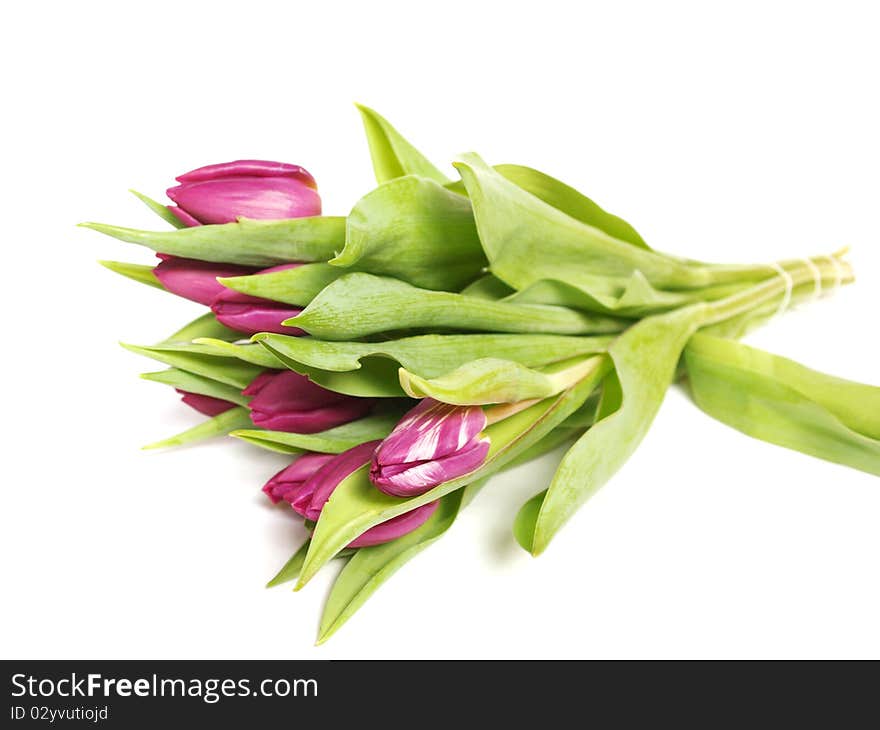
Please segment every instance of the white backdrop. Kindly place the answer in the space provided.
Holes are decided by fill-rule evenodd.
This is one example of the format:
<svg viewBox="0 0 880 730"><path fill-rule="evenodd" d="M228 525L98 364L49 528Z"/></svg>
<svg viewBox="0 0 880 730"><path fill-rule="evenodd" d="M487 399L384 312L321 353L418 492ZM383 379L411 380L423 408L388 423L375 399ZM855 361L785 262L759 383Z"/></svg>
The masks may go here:
<svg viewBox="0 0 880 730"><path fill-rule="evenodd" d="M835 374L880 384L876 320L880 296L877 220L880 160L876 5L868 2L578 3L536 3L170 3L27 3L5 11L0 48L6 78L2 144L5 421L0 549L4 566L0 651L5 658L712 657L880 657L880 482L874 477L758 442L704 417L680 390L671 392L649 436L632 460L571 522L542 557L532 560L514 544L509 526L519 504L546 484L553 462L545 459L494 480L443 539L405 567L324 647L311 646L332 569L299 594L262 587L302 538L288 512L270 507L258 488L286 460L228 440L178 451L148 454L137 447L198 422L168 388L136 379L155 365L119 348L115 341L152 343L198 313L198 306L122 279L95 264L99 258L149 262L151 253L73 226L84 219L147 227L157 223L125 190L132 186L159 198L175 174L211 162L247 157L302 163L317 177L328 214L343 214L373 183L355 100L374 106L436 161L473 148L490 161L531 164L571 183L632 222L654 247L713 260L769 260L851 247L859 282L833 299L790 314L748 341Z"/></svg>

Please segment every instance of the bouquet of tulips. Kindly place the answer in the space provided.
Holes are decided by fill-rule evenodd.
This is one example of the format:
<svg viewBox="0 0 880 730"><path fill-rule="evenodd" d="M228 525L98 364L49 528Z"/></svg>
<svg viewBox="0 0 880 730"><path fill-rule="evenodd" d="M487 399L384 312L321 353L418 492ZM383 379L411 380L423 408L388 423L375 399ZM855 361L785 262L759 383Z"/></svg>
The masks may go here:
<svg viewBox="0 0 880 730"><path fill-rule="evenodd" d="M789 360L739 343L739 337L802 301L816 299L854 280L843 252L771 263L722 264L686 259L651 249L633 227L571 187L535 169L509 164L490 166L473 153L453 162L459 179L449 179L379 114L360 107L378 185L356 203L347 217L323 215L314 177L297 165L251 160L211 165L180 175L167 205L136 195L173 229L151 232L90 222L84 226L157 252L157 266L105 261L106 268L211 308L159 344L126 347L169 366L143 376L177 389L184 403L208 417L203 424L151 446L171 447L223 433L290 456L291 463L262 486L267 498L303 519L311 534L268 585L296 581L299 589L334 557L347 560L328 599L318 636L322 642L340 627L393 571L444 533L491 474L566 446L552 483L521 506L513 527L515 538L531 554L540 554L571 515L616 472L643 439L670 385L683 379L701 410L751 436L880 476L880 389L822 374Z"/></svg>

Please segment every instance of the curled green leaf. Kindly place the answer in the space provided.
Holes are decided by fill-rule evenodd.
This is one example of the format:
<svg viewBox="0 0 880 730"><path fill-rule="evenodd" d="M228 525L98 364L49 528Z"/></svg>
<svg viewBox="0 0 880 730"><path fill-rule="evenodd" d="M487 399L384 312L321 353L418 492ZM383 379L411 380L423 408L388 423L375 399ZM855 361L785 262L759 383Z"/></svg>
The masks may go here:
<svg viewBox="0 0 880 730"><path fill-rule="evenodd" d="M471 361L450 372L435 378L424 378L405 369L400 368L400 384L409 396L416 398L428 397L443 402L458 405L476 405L510 403L547 398L569 387L593 367L592 358L582 356L539 371L513 361L496 358L484 358Z"/></svg>
<svg viewBox="0 0 880 730"><path fill-rule="evenodd" d="M376 274L392 276L427 289L458 290L479 276L487 263L478 236L470 203L460 196L450 192L433 180L410 175L385 182L359 200L350 213L347 222L345 247L330 263L335 266L350 267Z"/></svg>

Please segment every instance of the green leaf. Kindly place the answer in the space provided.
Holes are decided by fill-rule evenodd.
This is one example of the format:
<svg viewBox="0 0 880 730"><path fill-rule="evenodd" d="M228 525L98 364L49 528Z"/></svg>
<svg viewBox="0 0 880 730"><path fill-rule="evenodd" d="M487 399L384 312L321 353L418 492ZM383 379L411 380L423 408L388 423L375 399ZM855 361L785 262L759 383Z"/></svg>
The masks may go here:
<svg viewBox="0 0 880 730"><path fill-rule="evenodd" d="M98 223L83 223L79 225L124 241L144 246L158 252L199 260L268 267L282 263L324 261L330 259L343 247L345 238L345 217L317 217L277 220L254 220L243 218L237 222L217 225L206 225L173 231L155 232L127 228Z"/></svg>
<svg viewBox="0 0 880 730"><path fill-rule="evenodd" d="M392 360L385 358L366 358L358 368L347 371L326 370L310 366L290 358L282 350L277 350L265 341L259 340L269 353L278 360L279 364L308 377L312 381L325 388L332 391L360 397L384 398L405 397L405 393L399 382L398 367Z"/></svg>
<svg viewBox="0 0 880 730"><path fill-rule="evenodd" d="M704 317L705 311L702 305L644 319L622 334L609 349L623 396L620 407L597 422L577 442L563 459L549 488L526 503L515 520L514 533L519 543L534 555L541 554L558 530L586 500L596 492L629 458L643 438L658 411L670 383L683 348Z"/></svg>
<svg viewBox="0 0 880 730"><path fill-rule="evenodd" d="M269 352L254 343L237 343L206 337L196 337L190 345L178 347L178 351L185 351L217 357L235 358L264 368L281 369L283 364Z"/></svg>
<svg viewBox="0 0 880 730"><path fill-rule="evenodd" d="M230 435L266 449L287 454L298 454L304 451L312 451L326 453L340 453L368 441L385 438L398 422L403 411L400 409L371 415L321 432L310 434L302 434L272 431L252 428L236 430Z"/></svg>
<svg viewBox="0 0 880 730"><path fill-rule="evenodd" d="M192 428L169 438L144 446L143 449L153 449L166 448L187 445L216 436L227 434L250 423L249 409L242 407L236 407L207 420Z"/></svg>
<svg viewBox="0 0 880 730"><path fill-rule="evenodd" d="M515 293L515 290L510 287L492 274L486 274L463 289L459 292L464 295L482 299L497 300L507 297Z"/></svg>
<svg viewBox="0 0 880 730"><path fill-rule="evenodd" d="M359 200L350 213L347 223L345 247L330 263L340 267L350 267L375 274L392 276L427 289L458 290L479 276L487 263L477 232L471 207L467 199L450 192L434 181L410 175L385 182Z"/></svg>
<svg viewBox="0 0 880 730"><path fill-rule="evenodd" d="M321 567L350 542L371 527L420 506L431 502L498 471L546 436L582 406L584 402L610 367L610 361L605 357L599 359L597 369L570 389L555 397L541 401L526 409L488 427L485 431L491 442L490 450L484 464L469 474L440 484L422 495L404 499L386 495L374 487L368 478L368 465L356 471L340 483L321 512L297 588L302 587Z"/></svg>
<svg viewBox="0 0 880 730"><path fill-rule="evenodd" d="M422 526L410 533L385 544L358 549L336 579L326 602L320 624L317 643L321 644L331 637L365 602L368 598L402 566L442 536L454 522L461 507L463 489L443 498L434 514Z"/></svg>
<svg viewBox="0 0 880 730"><path fill-rule="evenodd" d="M697 266L622 241L593 226L576 219L527 192L492 169L477 156L471 153L455 164L461 175L473 205L478 231L493 274L520 291L541 280L558 280L576 287L593 284L598 275L628 279L638 270L655 286L670 288L695 288L715 283L710 273ZM548 250L548 241L552 241L552 248Z"/></svg>
<svg viewBox="0 0 880 730"><path fill-rule="evenodd" d="M212 312L207 312L186 325L158 344L160 345L189 343L199 338L208 338L225 342L233 342L242 338L241 333L226 327L218 322Z"/></svg>
<svg viewBox="0 0 880 730"><path fill-rule="evenodd" d="M308 538L303 544L291 557L279 571L266 585L267 589L294 580L299 576L309 545Z"/></svg>
<svg viewBox="0 0 880 730"><path fill-rule="evenodd" d="M432 398L439 401L459 405L483 405L501 403L517 403L523 401L548 398L564 390L582 377L582 371L590 371L592 367L591 358L582 356L562 363L557 368L546 368L542 371L531 369L513 361L496 358L484 358L471 361L450 372L436 378L423 378L402 368L400 372L400 384L409 396L416 398Z"/></svg>
<svg viewBox="0 0 880 730"><path fill-rule="evenodd" d="M163 371L145 373L140 376L144 379L161 383L183 391L204 395L228 401L245 407L248 403L250 398L243 396L240 389L199 375L175 368L171 368Z"/></svg>
<svg viewBox="0 0 880 730"><path fill-rule="evenodd" d="M306 306L323 288L347 272L325 263L311 263L292 268L274 272L244 276L218 278L219 282L225 286L248 295L259 297L298 306Z"/></svg>
<svg viewBox="0 0 880 730"><path fill-rule="evenodd" d="M880 388L861 384L820 373L787 359L734 342L701 334L694 336L684 352L691 392L698 406L712 417L756 438L836 463L845 465L880 476Z"/></svg>
<svg viewBox="0 0 880 730"><path fill-rule="evenodd" d="M179 229L187 227L182 221L169 210L167 206L131 188L129 192L135 196L152 211L161 218L175 228Z"/></svg>
<svg viewBox="0 0 880 730"><path fill-rule="evenodd" d="M154 266L107 260L100 260L99 263L106 268L116 273L143 284L166 291L161 283L155 276L153 272Z"/></svg>
<svg viewBox="0 0 880 730"><path fill-rule="evenodd" d="M441 184L447 183L448 179L423 155L410 144L386 119L370 108L357 104L363 121L377 182L382 183L405 175L414 174L431 179Z"/></svg>
<svg viewBox="0 0 880 730"><path fill-rule="evenodd" d="M535 197L575 219L594 227L615 238L640 248L649 249L649 247L633 227L621 218L605 211L596 203L575 189L552 177L532 168L511 164L500 164L492 167L498 174ZM468 190L462 180L446 184L447 189L466 196Z"/></svg>
<svg viewBox="0 0 880 730"><path fill-rule="evenodd" d="M491 356L517 362L527 367L538 367L577 356L604 351L614 338L610 336L588 337L531 334L521 335L497 334L425 335L373 343L326 341L308 337L297 337L268 333L259 333L253 339L269 349L280 358L318 369L332 371L348 371L360 369L371 360L391 361L396 377L397 364L420 376L430 378L442 375L473 360Z"/></svg>
<svg viewBox="0 0 880 730"><path fill-rule="evenodd" d="M473 298L459 294L421 289L394 279L362 273L354 273L337 280L324 289L299 316L285 321L287 325L299 327L323 340L350 340L376 333L410 328L433 329L461 329L474 331L567 334L599 334L619 331L626 325L622 320L543 305L523 305Z"/></svg>
<svg viewBox="0 0 880 730"><path fill-rule="evenodd" d="M191 350L191 345L178 345L140 346L121 343L126 349L183 370L241 389L246 388L256 376L263 372L265 368L233 358L202 354Z"/></svg>
<svg viewBox="0 0 880 730"><path fill-rule="evenodd" d="M578 286L573 286L563 281L544 279L535 282L521 291L511 295L505 300L518 303L534 303L568 307L629 317L641 317L670 310L703 301L721 299L745 288L748 284L728 284L671 292L654 288L641 272L637 271L627 278L594 276L584 273L577 276Z"/></svg>

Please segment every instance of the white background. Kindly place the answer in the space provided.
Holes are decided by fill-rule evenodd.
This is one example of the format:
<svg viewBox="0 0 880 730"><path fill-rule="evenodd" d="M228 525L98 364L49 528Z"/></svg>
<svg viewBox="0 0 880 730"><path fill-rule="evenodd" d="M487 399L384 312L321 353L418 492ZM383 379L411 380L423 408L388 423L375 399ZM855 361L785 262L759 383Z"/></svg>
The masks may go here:
<svg viewBox="0 0 880 730"><path fill-rule="evenodd" d="M547 483L553 464L546 460L495 479L444 538L400 571L327 646L311 646L333 570L325 571L301 594L262 588L303 537L288 512L270 507L258 488L286 459L229 440L167 453L142 453L137 447L198 422L170 390L136 376L157 366L118 347L116 341L155 342L200 312L198 306L129 282L97 266L96 258L151 262L149 252L73 226L84 219L147 227L158 222L125 191L132 186L159 198L175 174L206 163L246 157L303 163L318 178L328 214L343 214L374 182L354 100L376 107L436 161L473 148L490 161L529 163L571 183L630 220L654 247L713 260L752 261L828 252L850 244L859 282L836 297L788 315L749 341L826 371L880 383L878 209L880 48L874 2L544 3L92 3L17 3L1 22L5 110L2 117L4 454L0 546L3 563L0 650L5 658L724 657L880 657L880 483L877 478L755 441L703 416L680 390L671 392L647 440L618 476L576 516L540 559L529 558L514 544L509 525L520 503Z"/></svg>

